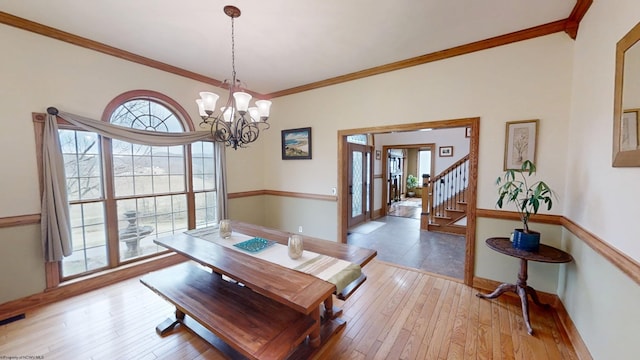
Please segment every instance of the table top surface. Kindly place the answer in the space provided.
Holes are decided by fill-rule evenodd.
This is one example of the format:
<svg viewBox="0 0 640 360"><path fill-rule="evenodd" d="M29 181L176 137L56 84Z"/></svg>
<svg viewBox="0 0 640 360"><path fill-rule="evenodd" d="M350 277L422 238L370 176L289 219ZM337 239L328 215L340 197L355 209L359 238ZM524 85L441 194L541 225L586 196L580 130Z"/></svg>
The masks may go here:
<svg viewBox="0 0 640 360"><path fill-rule="evenodd" d="M217 273L226 275L244 284L255 292L286 305L300 312L309 313L335 291L335 285L305 273L290 269L196 237L182 233L154 240L156 243L212 269ZM309 250L350 261L362 266L372 259L376 255L375 251L329 241L309 238L305 237L305 250L313 244L314 249ZM247 235L258 236L281 242L284 238L288 238L288 233L247 224L234 222L233 229ZM322 253L321 249L327 250Z"/></svg>
<svg viewBox="0 0 640 360"><path fill-rule="evenodd" d="M272 299L305 314L309 313L335 291L335 285L310 275L271 263L209 241L182 233L154 240L158 244L183 255L190 259L210 268L216 273L225 275L243 284L255 292Z"/></svg>
<svg viewBox="0 0 640 360"><path fill-rule="evenodd" d="M510 239L505 237L494 237L486 239L487 246L492 249L503 254L526 260L550 263L562 263L571 262L573 259L570 254L554 247L548 245L540 244L539 250L536 252L527 251L513 248Z"/></svg>

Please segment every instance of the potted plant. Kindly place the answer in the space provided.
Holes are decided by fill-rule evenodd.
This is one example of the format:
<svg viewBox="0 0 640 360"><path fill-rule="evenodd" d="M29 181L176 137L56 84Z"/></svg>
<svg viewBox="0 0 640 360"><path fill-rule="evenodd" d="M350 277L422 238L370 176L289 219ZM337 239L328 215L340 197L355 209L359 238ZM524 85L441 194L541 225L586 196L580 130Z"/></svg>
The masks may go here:
<svg viewBox="0 0 640 360"><path fill-rule="evenodd" d="M512 169L506 170L502 176L497 178L496 183L498 187L498 199L496 205L500 208L509 203L514 203L522 221L523 225L523 229L515 229L513 236L513 247L516 248L529 251L538 251L540 240L540 233L529 229L529 219L532 214L537 214L541 205L546 204L547 210L551 209L553 204L552 197L555 197L555 193L545 182L540 180L534 182L530 185L531 177L536 171L536 165L532 162L526 159L523 163L520 169Z"/></svg>
<svg viewBox="0 0 640 360"><path fill-rule="evenodd" d="M411 197L415 196L415 191L414 191L418 186L418 178L415 176L411 174L410 173L407 177L406 181L407 191L407 197Z"/></svg>

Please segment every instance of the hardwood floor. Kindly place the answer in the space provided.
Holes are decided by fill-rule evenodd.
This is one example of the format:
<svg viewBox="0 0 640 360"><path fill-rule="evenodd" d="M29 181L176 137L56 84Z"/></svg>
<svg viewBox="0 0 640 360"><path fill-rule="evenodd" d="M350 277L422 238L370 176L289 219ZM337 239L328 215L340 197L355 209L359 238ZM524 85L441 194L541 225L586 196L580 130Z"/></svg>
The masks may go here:
<svg viewBox="0 0 640 360"><path fill-rule="evenodd" d="M518 298L503 296L495 300L484 300L476 297L477 290L459 283L416 270L397 266L374 259L364 270L369 278L346 302L336 301L344 310L342 318L347 320L347 327L323 348L318 358L325 359L578 359L564 332L555 323L552 310L545 310L534 305L531 309L531 321L535 332L533 336L528 335L523 323L520 305ZM171 306L134 278L114 285L26 312L26 318L0 327L0 358L30 356L49 360L54 359L224 359L221 354L198 337L182 328L165 337L156 336L155 327L174 311Z"/></svg>

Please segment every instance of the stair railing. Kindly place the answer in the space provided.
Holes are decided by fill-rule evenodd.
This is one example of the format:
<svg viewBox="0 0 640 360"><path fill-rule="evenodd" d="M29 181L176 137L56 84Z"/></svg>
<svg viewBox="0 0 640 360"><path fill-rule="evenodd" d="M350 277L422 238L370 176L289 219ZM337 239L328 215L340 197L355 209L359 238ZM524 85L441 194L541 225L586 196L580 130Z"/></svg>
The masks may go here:
<svg viewBox="0 0 640 360"><path fill-rule="evenodd" d="M426 181L427 189L427 207L423 206L423 219L425 214L425 209L427 210L429 223L434 223L435 216L445 216L446 209L458 209L458 202L466 202L466 190L468 186L469 178L469 156L467 155L456 162L436 176L432 177L423 177L423 182ZM423 193L423 204L425 197Z"/></svg>

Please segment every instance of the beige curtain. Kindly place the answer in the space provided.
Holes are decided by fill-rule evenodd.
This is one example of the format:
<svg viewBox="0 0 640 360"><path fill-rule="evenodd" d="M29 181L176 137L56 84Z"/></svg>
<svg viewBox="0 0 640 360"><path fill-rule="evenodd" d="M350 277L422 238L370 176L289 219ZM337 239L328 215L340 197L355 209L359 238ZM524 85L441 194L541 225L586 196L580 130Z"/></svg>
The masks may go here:
<svg viewBox="0 0 640 360"><path fill-rule="evenodd" d="M172 133L148 131L124 127L64 112L60 112L54 108L47 108L48 116L45 122L45 130L43 138L43 157L44 189L42 201L42 212L41 227L43 244L46 261L60 261L64 257L72 254L70 223L64 166L59 139L56 115L70 123L84 130L97 133L105 137L150 146L171 146L186 145L198 141L212 139L210 132L196 132ZM227 207L225 146L215 141L215 166L217 174L217 212L220 218L228 217Z"/></svg>
<svg viewBox="0 0 640 360"><path fill-rule="evenodd" d="M41 232L44 252L46 261L60 261L62 257L71 255L72 251L70 232L70 221L63 160L61 154L61 149L55 116L49 115L44 125L43 144L43 194L41 208Z"/></svg>

